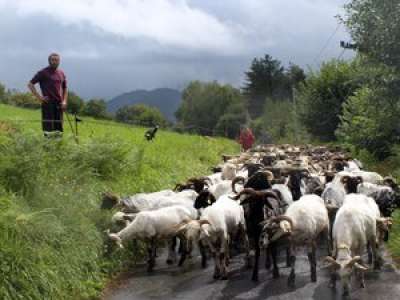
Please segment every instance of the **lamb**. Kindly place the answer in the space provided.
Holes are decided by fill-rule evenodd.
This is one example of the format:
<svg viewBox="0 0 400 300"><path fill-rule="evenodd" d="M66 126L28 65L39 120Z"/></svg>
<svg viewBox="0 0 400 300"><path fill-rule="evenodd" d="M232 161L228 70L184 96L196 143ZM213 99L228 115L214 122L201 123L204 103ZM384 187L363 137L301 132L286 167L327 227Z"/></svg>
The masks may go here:
<svg viewBox="0 0 400 300"><path fill-rule="evenodd" d="M123 244L130 240L139 239L146 241L148 244L148 272L152 271L155 264L155 259L156 241L164 239L170 239L175 237L175 231L171 229L185 221L191 220L193 216L190 210L182 206L171 206L152 211L147 211L139 212L131 223L124 229L117 233L108 233L109 238L116 243L119 247L123 248ZM175 256L175 251L169 247L169 259Z"/></svg>
<svg viewBox="0 0 400 300"><path fill-rule="evenodd" d="M203 258L202 262L203 268L205 265L204 243L209 246L214 257L215 265L213 279L227 279L227 267L229 256L229 245L230 241L240 235L244 243L248 258L248 240L245 234L246 228L243 209L237 202L225 195L221 197L212 205L207 207L199 220L194 220L187 222L183 222L180 227L176 230L176 234L185 236L185 240L192 242L195 241L200 241L200 249Z"/></svg>
<svg viewBox="0 0 400 300"><path fill-rule="evenodd" d="M301 197L298 201L292 203L288 208L285 214L270 219L263 222L263 227L261 243L262 247L268 247L275 244L288 243L290 248L290 258L291 272L287 282L290 287L294 287L295 283L295 260L296 262L295 249L296 246L308 246L310 250L308 254L308 258L310 263L311 273L311 279L314 283L317 279L316 268L316 246L318 235L325 234L329 246L329 220L327 210L321 197L314 195L306 195Z"/></svg>
<svg viewBox="0 0 400 300"><path fill-rule="evenodd" d="M345 295L349 294L349 287L352 270L355 269L359 271L361 287L365 287L364 277L363 275L367 268L363 266L361 256L368 245L371 249L374 262L374 268L379 268L382 259L377 250L377 228L381 227L380 224L387 223L388 220L381 218L379 210L373 199L367 196L359 194L351 194L346 196L343 206L338 210L333 228L333 257L329 256L325 259L330 262L331 276L331 287L336 287L336 273L338 273L341 279Z"/></svg>

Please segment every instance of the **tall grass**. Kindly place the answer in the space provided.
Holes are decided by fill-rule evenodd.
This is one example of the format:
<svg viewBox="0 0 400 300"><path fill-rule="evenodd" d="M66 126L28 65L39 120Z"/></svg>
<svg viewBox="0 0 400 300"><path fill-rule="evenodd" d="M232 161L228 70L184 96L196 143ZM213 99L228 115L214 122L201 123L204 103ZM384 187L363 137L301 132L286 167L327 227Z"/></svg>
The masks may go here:
<svg viewBox="0 0 400 300"><path fill-rule="evenodd" d="M209 173L209 167L219 162L221 153L235 153L238 147L228 140L203 138L198 136L189 136L161 131L154 142L148 143L143 140L144 128L116 127L111 123L82 125L80 143L76 144L69 133L61 140L42 138L39 126L35 127L30 123L19 124L7 123L7 130L0 130L0 299L96 299L111 274L130 264L141 257L143 250L140 243L133 243L129 250L110 254L106 252L103 232L109 225L110 213L99 210L100 195L103 191L111 190L120 194L132 194L143 191L153 191L171 187L176 183L189 177ZM33 111L8 108L17 117L24 118Z"/></svg>

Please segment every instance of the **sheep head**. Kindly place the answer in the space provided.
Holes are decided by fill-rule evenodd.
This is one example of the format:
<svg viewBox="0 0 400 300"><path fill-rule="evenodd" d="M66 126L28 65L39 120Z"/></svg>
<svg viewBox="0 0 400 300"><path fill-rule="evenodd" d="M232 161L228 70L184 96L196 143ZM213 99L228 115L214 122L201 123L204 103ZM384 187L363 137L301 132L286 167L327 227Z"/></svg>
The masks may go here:
<svg viewBox="0 0 400 300"><path fill-rule="evenodd" d="M377 235L378 241L383 241L387 242L389 238L389 231L390 231L393 224L393 219L389 217L385 218L378 218L376 221L377 231Z"/></svg>
<svg viewBox="0 0 400 300"><path fill-rule="evenodd" d="M106 192L102 194L102 200L101 209L111 209L120 204L120 197L115 194L111 192Z"/></svg>
<svg viewBox="0 0 400 300"><path fill-rule="evenodd" d="M123 249L124 247L122 243L122 239L116 234L114 233L110 233L110 232L108 229L106 232L108 236L108 238L120 248Z"/></svg>
<svg viewBox="0 0 400 300"><path fill-rule="evenodd" d="M276 242L284 238L291 236L293 229L293 221L290 217L283 215L279 216L273 217L260 223L263 228L260 240L260 247L267 248L271 243Z"/></svg>
<svg viewBox="0 0 400 300"><path fill-rule="evenodd" d="M363 182L363 180L361 176L354 176L356 177L348 176L343 176L340 181L344 186L347 194L352 193L357 193L357 185Z"/></svg>
<svg viewBox="0 0 400 300"><path fill-rule="evenodd" d="M233 192L237 194L238 193L236 189L236 184L238 183L242 183L244 186L245 182L245 178L241 176L236 176L232 181L231 185L232 189Z"/></svg>
<svg viewBox="0 0 400 300"><path fill-rule="evenodd" d="M205 224L209 224L210 223L206 220L186 220L181 223L174 228L175 235L183 238L191 242L194 241L198 241L200 237L200 234L201 226Z"/></svg>
<svg viewBox="0 0 400 300"><path fill-rule="evenodd" d="M195 200L194 205L194 206L196 209L205 208L211 205L216 202L216 198L215 197L211 192L207 191L202 191L202 193L201 191Z"/></svg>
<svg viewBox="0 0 400 300"><path fill-rule="evenodd" d="M344 258L335 260L333 257L329 256L324 259L328 264L327 266L331 272L338 275L342 283L344 296L349 294L351 278L352 273L354 268L359 271L364 272L368 270L368 268L362 265L361 262L362 261L360 256L350 257L349 252ZM349 251L347 247L346 246L346 251Z"/></svg>

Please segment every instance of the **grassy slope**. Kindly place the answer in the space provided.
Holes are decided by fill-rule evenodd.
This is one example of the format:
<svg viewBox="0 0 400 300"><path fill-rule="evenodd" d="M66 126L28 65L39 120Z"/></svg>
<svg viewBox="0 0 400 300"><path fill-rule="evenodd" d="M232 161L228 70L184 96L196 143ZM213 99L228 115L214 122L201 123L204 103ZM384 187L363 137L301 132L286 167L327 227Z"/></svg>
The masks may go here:
<svg viewBox="0 0 400 300"><path fill-rule="evenodd" d="M49 141L41 137L40 122L2 122L6 120L39 120L41 112L0 105L0 292L0 299L85 299L95 297L101 291L106 279L123 265L121 261L135 258L127 252L103 256L103 232L111 215L98 210L99 198L102 191L109 190L122 194L132 194L143 191L154 191L167 188L173 188L174 184L190 177L210 173L209 167L219 162L221 153L234 153L239 150L236 144L229 140L177 134L160 130L155 141L150 143L146 142L143 137L145 129L118 125L112 122L99 122L86 117L80 127L80 146L74 143L68 123L65 124L66 134L62 141ZM19 129L11 134L5 133L10 125ZM133 253L137 254L141 251L139 245L133 245Z"/></svg>

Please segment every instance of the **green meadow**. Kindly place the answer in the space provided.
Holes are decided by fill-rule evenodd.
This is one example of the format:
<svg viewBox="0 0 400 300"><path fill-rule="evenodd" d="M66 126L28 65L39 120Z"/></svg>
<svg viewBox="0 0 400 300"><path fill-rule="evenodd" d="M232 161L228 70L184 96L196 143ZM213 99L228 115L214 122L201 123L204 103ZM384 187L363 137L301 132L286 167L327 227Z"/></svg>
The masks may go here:
<svg viewBox="0 0 400 300"><path fill-rule="evenodd" d="M104 191L111 191L123 195L173 188L175 184L193 176L211 174L210 168L221 161L221 154L233 154L239 151L238 145L231 140L182 134L160 130L152 143L143 139L146 128L134 127L107 121L100 121L85 117L79 125L79 143L75 142L69 123L65 120L65 133L62 139L43 139L40 124L40 111L24 109L0 104L0 299L97 299L107 281L116 273L131 266L144 255L140 243L133 243L127 251L109 252L105 242L104 231L108 228L111 212L99 210L101 195Z"/></svg>

